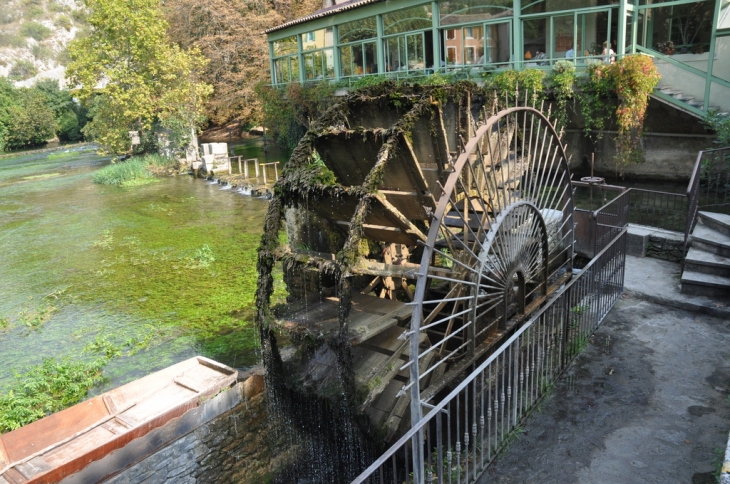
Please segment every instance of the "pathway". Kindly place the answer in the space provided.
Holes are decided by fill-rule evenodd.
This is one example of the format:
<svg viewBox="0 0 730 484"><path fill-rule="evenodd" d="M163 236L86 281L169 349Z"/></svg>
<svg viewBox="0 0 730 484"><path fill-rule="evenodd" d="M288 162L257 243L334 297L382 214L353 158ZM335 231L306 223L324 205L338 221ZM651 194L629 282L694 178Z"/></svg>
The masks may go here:
<svg viewBox="0 0 730 484"><path fill-rule="evenodd" d="M730 315L726 302L684 296L679 293L679 265L661 261L628 257L627 261L626 292L591 339L589 346L556 383L554 393L545 400L541 409L527 421L522 432L509 449L482 477L479 483L685 483L700 484L716 482L714 473L723 459L730 422Z"/></svg>

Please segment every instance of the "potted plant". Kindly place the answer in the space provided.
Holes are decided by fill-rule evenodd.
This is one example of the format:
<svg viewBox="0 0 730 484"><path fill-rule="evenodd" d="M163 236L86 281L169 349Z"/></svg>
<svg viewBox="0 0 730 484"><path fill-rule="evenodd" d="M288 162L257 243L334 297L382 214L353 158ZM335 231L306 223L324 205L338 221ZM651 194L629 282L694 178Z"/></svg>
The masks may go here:
<svg viewBox="0 0 730 484"><path fill-rule="evenodd" d="M658 42L656 45L656 49L660 52L665 55L671 55L675 52L674 43L670 40L663 42Z"/></svg>

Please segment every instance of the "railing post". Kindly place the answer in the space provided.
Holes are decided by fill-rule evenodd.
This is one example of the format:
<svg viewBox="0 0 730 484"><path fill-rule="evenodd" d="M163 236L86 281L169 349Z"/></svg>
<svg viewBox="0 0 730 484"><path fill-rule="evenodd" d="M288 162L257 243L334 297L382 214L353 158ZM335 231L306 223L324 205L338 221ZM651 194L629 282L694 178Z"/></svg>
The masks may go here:
<svg viewBox="0 0 730 484"><path fill-rule="evenodd" d="M264 181L264 185L268 184L267 183L267 176L266 172L267 170L267 166L265 163L262 167Z"/></svg>
<svg viewBox="0 0 730 484"><path fill-rule="evenodd" d="M254 158L254 164L255 168L256 178L259 178L259 162L258 158Z"/></svg>
<svg viewBox="0 0 730 484"><path fill-rule="evenodd" d="M238 159L239 174L243 173L242 172L242 167L241 156L239 156Z"/></svg>

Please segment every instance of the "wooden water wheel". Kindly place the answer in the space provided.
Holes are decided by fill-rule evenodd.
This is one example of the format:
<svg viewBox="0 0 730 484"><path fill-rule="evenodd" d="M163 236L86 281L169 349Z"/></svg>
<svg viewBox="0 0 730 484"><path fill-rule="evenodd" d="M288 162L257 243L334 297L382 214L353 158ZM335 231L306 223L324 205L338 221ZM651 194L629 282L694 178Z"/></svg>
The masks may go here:
<svg viewBox="0 0 730 484"><path fill-rule="evenodd" d="M267 282L276 261L280 260L289 296L286 304L274 309L273 326L288 335L298 349L289 367L301 384L330 390L349 378L360 409L390 438L408 426L409 401L413 419L420 415L421 402L428 402L483 356L544 301L571 274L573 250L573 208L567 160L559 136L546 116L533 107L514 107L496 112L496 102L466 90L442 95L439 101L430 93L350 97L327 113L297 147L271 207L262 254L260 281ZM287 220L287 243L280 243L276 229ZM263 332L271 329L264 310L260 310L259 324ZM335 352L334 340L346 343Z"/></svg>

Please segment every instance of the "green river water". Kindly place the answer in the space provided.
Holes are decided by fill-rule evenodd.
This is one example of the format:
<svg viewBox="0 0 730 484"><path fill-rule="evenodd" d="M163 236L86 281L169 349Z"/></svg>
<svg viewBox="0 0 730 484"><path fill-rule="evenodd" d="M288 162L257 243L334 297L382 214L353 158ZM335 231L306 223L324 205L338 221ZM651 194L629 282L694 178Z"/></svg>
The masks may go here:
<svg viewBox="0 0 730 484"><path fill-rule="evenodd" d="M256 254L268 201L242 195L185 175L161 178L156 183L129 188L92 184L92 173L108 162L86 147L62 155L36 154L0 159L0 393L13 379L14 374L49 357L85 358L87 344L102 341L128 350L110 362L104 370L105 381L94 393L106 390L198 354L238 367L249 366L257 361L257 339L252 322L256 275ZM251 140L239 149L249 156L263 156L257 141ZM268 159L286 159L270 151Z"/></svg>

